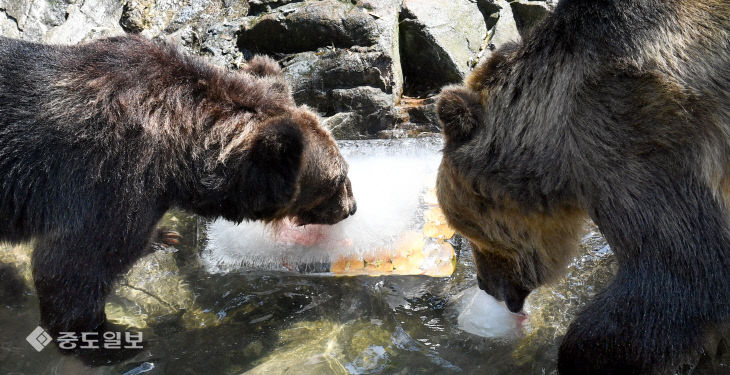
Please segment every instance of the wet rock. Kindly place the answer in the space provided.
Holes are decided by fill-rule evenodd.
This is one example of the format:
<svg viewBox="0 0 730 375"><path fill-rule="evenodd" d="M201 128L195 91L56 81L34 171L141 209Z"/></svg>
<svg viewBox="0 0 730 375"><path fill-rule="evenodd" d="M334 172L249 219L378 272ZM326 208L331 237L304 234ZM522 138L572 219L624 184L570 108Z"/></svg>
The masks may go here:
<svg viewBox="0 0 730 375"><path fill-rule="evenodd" d="M548 4L542 1L526 0L514 0L510 5L514 18L517 27L521 36L525 36L532 28L548 15L550 8Z"/></svg>
<svg viewBox="0 0 730 375"><path fill-rule="evenodd" d="M275 351L258 362L256 366L242 375L264 374L268 375L283 374L328 374L381 373L390 362L388 353L393 345L390 333L383 327L374 327L369 322L357 321L344 324L327 321L297 323L280 333L280 344Z"/></svg>
<svg viewBox="0 0 730 375"><path fill-rule="evenodd" d="M0 243L0 263L14 268L25 283L30 288L34 288L32 276L31 256L33 251L33 246L26 244L12 245Z"/></svg>
<svg viewBox="0 0 730 375"><path fill-rule="evenodd" d="M106 304L105 309L108 320L114 323L142 329L157 321L163 321L167 317L179 317L184 327L191 328L196 328L215 325L220 322L214 314L202 311L195 303L195 298L189 286L182 276L174 258L173 252L168 249L160 249L142 258L115 284L114 297Z"/></svg>
<svg viewBox="0 0 730 375"><path fill-rule="evenodd" d="M405 92L411 96L417 96L437 91L443 85L460 82L470 70L469 63L478 52L486 36L486 23L477 4L466 0L435 0L431 1L405 0L401 14L400 47L403 69L405 77Z"/></svg>
<svg viewBox="0 0 730 375"><path fill-rule="evenodd" d="M373 17L366 10L349 3L333 0L316 1L290 4L278 8L272 13L253 18L249 24L244 26L239 34L238 44L240 48L266 54L287 53L293 53L316 50L328 46L342 48L357 46L368 46L376 43L378 30Z"/></svg>

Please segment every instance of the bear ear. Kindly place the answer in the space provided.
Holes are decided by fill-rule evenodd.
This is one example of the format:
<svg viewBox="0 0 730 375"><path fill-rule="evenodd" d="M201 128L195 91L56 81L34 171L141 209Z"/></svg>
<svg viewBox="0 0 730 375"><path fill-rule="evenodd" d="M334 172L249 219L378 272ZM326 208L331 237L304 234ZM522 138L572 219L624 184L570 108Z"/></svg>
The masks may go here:
<svg viewBox="0 0 730 375"><path fill-rule="evenodd" d="M470 138L473 132L482 120L481 114L483 110L481 104L480 95L460 86L451 86L445 88L441 93L437 105L437 114L443 126L443 132L447 142L464 141Z"/></svg>
<svg viewBox="0 0 730 375"><path fill-rule="evenodd" d="M256 75L260 77L275 76L283 76L283 72L279 64L272 58L268 56L264 55L255 55L247 64L244 68L244 70L252 74Z"/></svg>
<svg viewBox="0 0 730 375"><path fill-rule="evenodd" d="M292 119L285 116L266 121L255 136L248 154L248 167L239 190L242 194L242 198L248 200L247 205L254 219L270 220L278 219L295 195L303 157L304 147L304 137L297 123Z"/></svg>

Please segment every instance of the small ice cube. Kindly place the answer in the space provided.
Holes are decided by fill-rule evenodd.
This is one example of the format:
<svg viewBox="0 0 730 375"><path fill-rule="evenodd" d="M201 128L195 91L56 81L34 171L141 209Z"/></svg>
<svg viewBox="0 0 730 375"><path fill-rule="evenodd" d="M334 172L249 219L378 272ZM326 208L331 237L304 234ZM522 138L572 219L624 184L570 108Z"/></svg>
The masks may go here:
<svg viewBox="0 0 730 375"><path fill-rule="evenodd" d="M457 320L459 328L467 332L484 337L513 337L519 335L522 321L524 320L524 315L511 313L506 307L504 303L499 302L476 286L462 292L457 301L457 308L459 312Z"/></svg>

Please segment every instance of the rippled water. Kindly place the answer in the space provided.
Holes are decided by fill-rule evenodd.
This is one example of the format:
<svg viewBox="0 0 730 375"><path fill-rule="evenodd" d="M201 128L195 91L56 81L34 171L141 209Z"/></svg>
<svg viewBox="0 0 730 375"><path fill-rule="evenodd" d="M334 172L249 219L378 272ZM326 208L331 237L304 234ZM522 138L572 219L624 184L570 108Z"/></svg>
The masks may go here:
<svg viewBox="0 0 730 375"><path fill-rule="evenodd" d="M145 335L144 351L133 358L111 366L86 368L75 358L61 355L52 345L38 354L24 339L38 323L37 299L32 288L23 285L28 281L28 247L0 245L0 262L11 264L17 272L1 271L0 276L0 374L402 374L554 374L557 345L568 324L583 305L609 281L617 265L609 248L590 223L586 223L587 233L583 240L583 254L572 263L565 277L554 285L538 289L528 299L530 319L518 336L512 339L483 338L461 331L457 326L458 304L454 296L475 285L475 269L468 246L458 239L453 240L459 256L456 271L449 278L432 278L420 276L356 277L310 276L283 272L242 269L226 273L209 274L201 264L199 253L206 247L206 222L196 217L173 211L164 220L185 237L173 251L160 250L144 259L120 282L115 294L108 298L107 314L111 320L136 327Z"/></svg>

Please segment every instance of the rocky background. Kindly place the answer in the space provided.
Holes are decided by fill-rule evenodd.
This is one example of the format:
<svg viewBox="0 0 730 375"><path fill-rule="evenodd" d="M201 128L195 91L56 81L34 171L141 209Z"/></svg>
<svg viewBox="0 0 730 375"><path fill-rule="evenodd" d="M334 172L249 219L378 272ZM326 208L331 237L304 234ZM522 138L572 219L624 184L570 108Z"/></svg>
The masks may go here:
<svg viewBox="0 0 730 375"><path fill-rule="evenodd" d="M124 33L140 33L151 38L165 38L220 65L237 69L255 54L268 54L279 61L291 82L296 100L317 110L338 139L415 136L441 131L435 114L435 97L443 85L460 82L473 67L506 41L517 40L555 5L550 1L523 0L330 0L0 0L0 35L48 43L71 44Z"/></svg>

